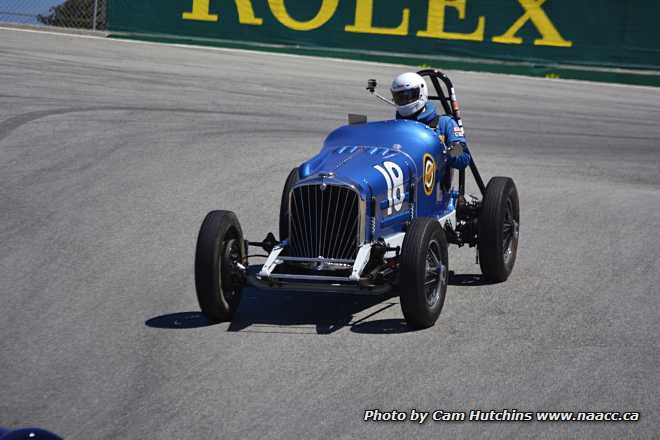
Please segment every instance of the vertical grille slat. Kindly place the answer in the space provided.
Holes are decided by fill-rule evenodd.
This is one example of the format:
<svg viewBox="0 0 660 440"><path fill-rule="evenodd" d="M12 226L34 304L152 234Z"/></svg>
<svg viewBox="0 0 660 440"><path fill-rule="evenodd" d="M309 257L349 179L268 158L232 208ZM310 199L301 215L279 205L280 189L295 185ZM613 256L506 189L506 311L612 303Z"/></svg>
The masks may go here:
<svg viewBox="0 0 660 440"><path fill-rule="evenodd" d="M347 194L343 194L342 201L342 206L337 217L338 218L337 225L337 230L334 236L335 238L332 248L332 252L335 254L338 254L340 243L339 237L342 235L345 228L344 223L346 216L341 215L342 212L345 212L347 202L349 198Z"/></svg>
<svg viewBox="0 0 660 440"><path fill-rule="evenodd" d="M353 259L357 254L359 227L359 197L352 189L339 186L327 185L322 191L320 185L303 185L293 189L291 197L290 212L290 256L313 258L322 257L326 258Z"/></svg>
<svg viewBox="0 0 660 440"><path fill-rule="evenodd" d="M317 255L321 255L321 231L323 223L322 221L323 215L322 216L323 200L323 195L325 191L315 191L317 198L317 209L316 213L317 219L317 227L315 236L316 240L317 248L316 246L317 252L316 250Z"/></svg>
<svg viewBox="0 0 660 440"><path fill-rule="evenodd" d="M308 190L305 192L307 196L307 205L302 205L302 213L305 213L309 215L309 222L305 226L305 235L302 239L302 242L307 244L309 249L307 252L311 255L313 250L314 244L311 239L313 234L312 227L312 214L309 209L306 209L305 206L310 206L309 199L309 189L305 187L302 187Z"/></svg>
<svg viewBox="0 0 660 440"><path fill-rule="evenodd" d="M291 223L290 231L290 235L298 235L303 234L302 229L302 225L298 219L290 219L290 225ZM298 194L291 194L291 206L294 207L298 206L299 203L298 198ZM290 243L293 249L295 247L295 252L299 252L300 242Z"/></svg>
<svg viewBox="0 0 660 440"><path fill-rule="evenodd" d="M322 248L326 248L324 247L328 245L327 235L328 231L331 225L327 222L326 222L323 229L322 234L322 245L321 243ZM327 219L329 215L329 211L330 207L332 204L332 200L333 190L329 191L328 192L327 196L328 200L324 207L326 209L325 216L323 216Z"/></svg>
<svg viewBox="0 0 660 440"><path fill-rule="evenodd" d="M347 246L350 242L349 240L345 240L345 237L340 238L341 248L339 252L339 255L346 255L346 253L350 251L350 246L347 250ZM351 227L346 230L348 231L355 230L355 229L357 225L357 218L355 218Z"/></svg>
<svg viewBox="0 0 660 440"><path fill-rule="evenodd" d="M304 237L306 233L305 223L303 218L292 219L291 224L298 226L295 228L291 227L292 233L290 234L295 234L299 236ZM302 198L302 193L294 194L292 198L294 202L293 205L297 207L301 207L305 205L304 204ZM292 244L296 246L296 253L302 253L307 243L299 240Z"/></svg>

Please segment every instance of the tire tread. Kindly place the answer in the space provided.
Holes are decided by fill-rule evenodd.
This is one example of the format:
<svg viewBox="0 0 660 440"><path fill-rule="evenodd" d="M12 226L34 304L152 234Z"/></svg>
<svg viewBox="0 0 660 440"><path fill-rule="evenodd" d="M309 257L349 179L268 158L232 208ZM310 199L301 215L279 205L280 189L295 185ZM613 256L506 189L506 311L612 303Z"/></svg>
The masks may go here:
<svg viewBox="0 0 660 440"><path fill-rule="evenodd" d="M433 326L437 319L444 303L445 295L441 294L438 310L431 312L425 307L424 286L423 277L420 277L420 271L424 273L426 262L426 245L422 246L430 241L433 236L437 235L446 257L447 243L444 231L438 221L432 218L424 217L419 217L414 219L405 235L400 258L400 287L401 293L400 298L402 310L406 320L411 327L421 329Z"/></svg>
<svg viewBox="0 0 660 440"><path fill-rule="evenodd" d="M503 256L501 223L504 216L504 203L510 194L515 200L515 208L519 210L517 190L512 179L508 177L498 176L491 178L487 186L484 201L479 219L479 238L478 247L480 268L486 279L492 282L504 282L512 272L505 267Z"/></svg>
<svg viewBox="0 0 660 440"><path fill-rule="evenodd" d="M240 224L235 214L230 211L216 210L208 213L203 222L198 235L195 259L195 281L197 298L203 313L213 322L231 320L239 301L235 301L235 304L229 304L217 288L221 274L218 268L218 260L224 250L222 239L232 238L243 239L243 235ZM245 250L241 245L241 255L245 257Z"/></svg>

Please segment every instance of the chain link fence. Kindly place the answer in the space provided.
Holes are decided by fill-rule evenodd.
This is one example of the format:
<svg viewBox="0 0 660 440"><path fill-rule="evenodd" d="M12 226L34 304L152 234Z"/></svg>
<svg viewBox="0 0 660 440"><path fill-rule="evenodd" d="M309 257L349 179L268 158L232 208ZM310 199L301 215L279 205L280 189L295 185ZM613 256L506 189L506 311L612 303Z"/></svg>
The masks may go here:
<svg viewBox="0 0 660 440"><path fill-rule="evenodd" d="M82 29L103 30L107 29L107 16L106 12L107 0L0 0L0 24L5 23L31 25L40 25Z"/></svg>

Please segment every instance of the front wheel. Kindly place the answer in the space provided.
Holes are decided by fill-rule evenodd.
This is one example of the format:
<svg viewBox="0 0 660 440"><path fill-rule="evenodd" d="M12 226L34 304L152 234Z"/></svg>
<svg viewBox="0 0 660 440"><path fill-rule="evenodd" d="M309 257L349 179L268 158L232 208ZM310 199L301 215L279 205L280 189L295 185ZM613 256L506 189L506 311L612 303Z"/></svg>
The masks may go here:
<svg viewBox="0 0 660 440"><path fill-rule="evenodd" d="M419 329L431 327L437 320L444 304L446 294L448 278L448 254L446 237L440 224L437 220L430 218L415 218L405 235L400 258L400 300L403 313L406 320L411 327Z"/></svg>
<svg viewBox="0 0 660 440"><path fill-rule="evenodd" d="M197 297L202 311L211 322L230 321L233 317L240 303L242 283L240 270L238 264L245 263L246 255L242 230L235 214L230 211L211 211L205 218L200 229L197 242L195 261L195 280Z"/></svg>
<svg viewBox="0 0 660 440"><path fill-rule="evenodd" d="M507 177L493 177L488 183L481 212L479 217L478 244L479 259L481 270L487 280L494 282L501 282L506 280L512 272L516 260L519 234L519 203L517 189L512 179Z"/></svg>

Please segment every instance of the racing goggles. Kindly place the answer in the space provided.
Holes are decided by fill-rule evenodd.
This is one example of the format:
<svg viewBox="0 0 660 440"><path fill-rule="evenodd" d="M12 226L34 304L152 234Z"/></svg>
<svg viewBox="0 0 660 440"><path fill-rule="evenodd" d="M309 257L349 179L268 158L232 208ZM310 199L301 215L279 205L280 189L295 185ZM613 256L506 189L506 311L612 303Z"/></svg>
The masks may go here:
<svg viewBox="0 0 660 440"><path fill-rule="evenodd" d="M403 106L414 102L418 100L420 96L420 87L410 89L406 89L401 91L392 92L393 99L395 104L399 106Z"/></svg>

